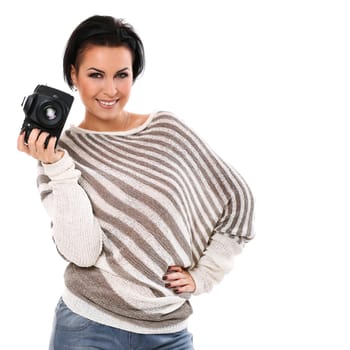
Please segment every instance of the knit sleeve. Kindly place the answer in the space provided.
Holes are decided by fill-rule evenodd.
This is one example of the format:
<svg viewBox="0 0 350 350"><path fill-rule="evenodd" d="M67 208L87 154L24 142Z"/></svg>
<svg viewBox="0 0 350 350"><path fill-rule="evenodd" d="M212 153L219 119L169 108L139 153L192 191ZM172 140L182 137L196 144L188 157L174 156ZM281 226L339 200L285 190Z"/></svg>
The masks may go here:
<svg viewBox="0 0 350 350"><path fill-rule="evenodd" d="M52 222L52 232L54 241L59 252L65 259L79 266L85 267L93 265L96 261L102 250L102 231L93 213L90 201L87 195L78 182L81 173L75 167L74 162L65 150L64 158L53 164L45 164L39 163L38 172L38 187L42 202L50 217Z"/></svg>
<svg viewBox="0 0 350 350"><path fill-rule="evenodd" d="M221 234L214 234L208 247L196 266L190 272L191 275L195 282L196 287L194 295L199 295L211 291L214 286L215 285L222 281L225 275L232 269L235 257L240 254L244 246L228 236L225 236Z"/></svg>
<svg viewBox="0 0 350 350"><path fill-rule="evenodd" d="M214 285L220 282L224 277L233 267L235 257L241 253L245 244L254 238L253 225L253 219L254 201L250 189L242 178L237 174L235 174L235 180L232 186L232 196L227 202L210 238L207 248L195 267L190 272L196 284L195 296L210 291Z"/></svg>

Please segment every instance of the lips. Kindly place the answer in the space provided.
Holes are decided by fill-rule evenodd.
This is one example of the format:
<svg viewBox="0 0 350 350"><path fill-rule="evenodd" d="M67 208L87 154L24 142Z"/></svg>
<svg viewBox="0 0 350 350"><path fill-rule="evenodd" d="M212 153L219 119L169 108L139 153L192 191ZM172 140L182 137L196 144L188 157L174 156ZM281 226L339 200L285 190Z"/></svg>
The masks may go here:
<svg viewBox="0 0 350 350"><path fill-rule="evenodd" d="M97 100L100 105L105 108L110 108L114 106L119 100Z"/></svg>

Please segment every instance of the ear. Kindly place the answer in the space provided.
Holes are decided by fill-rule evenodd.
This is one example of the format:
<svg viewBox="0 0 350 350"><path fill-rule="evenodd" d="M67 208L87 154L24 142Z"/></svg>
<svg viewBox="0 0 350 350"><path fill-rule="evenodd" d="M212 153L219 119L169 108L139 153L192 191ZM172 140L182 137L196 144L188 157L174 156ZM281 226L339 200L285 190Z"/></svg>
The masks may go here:
<svg viewBox="0 0 350 350"><path fill-rule="evenodd" d="M71 65L70 75L74 86L78 85L77 84L77 71L74 65Z"/></svg>

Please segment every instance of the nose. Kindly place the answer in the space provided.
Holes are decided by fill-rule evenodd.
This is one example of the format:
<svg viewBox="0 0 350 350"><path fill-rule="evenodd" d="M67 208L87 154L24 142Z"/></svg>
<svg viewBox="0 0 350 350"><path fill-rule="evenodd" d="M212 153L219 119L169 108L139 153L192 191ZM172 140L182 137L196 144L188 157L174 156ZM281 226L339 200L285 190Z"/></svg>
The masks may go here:
<svg viewBox="0 0 350 350"><path fill-rule="evenodd" d="M117 83L115 80L116 79L107 79L105 80L104 89L104 94L110 97L114 97L118 92Z"/></svg>

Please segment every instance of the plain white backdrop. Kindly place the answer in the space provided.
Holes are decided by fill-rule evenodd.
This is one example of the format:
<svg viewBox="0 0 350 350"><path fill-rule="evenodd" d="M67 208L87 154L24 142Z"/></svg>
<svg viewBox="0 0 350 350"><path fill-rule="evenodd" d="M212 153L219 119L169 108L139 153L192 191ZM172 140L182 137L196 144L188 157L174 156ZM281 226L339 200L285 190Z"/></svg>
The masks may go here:
<svg viewBox="0 0 350 350"><path fill-rule="evenodd" d="M16 141L24 116L21 105L23 97L31 93L37 84L46 84L69 92L62 75L62 56L67 37L79 22L92 14L104 14L124 18L134 25L144 42L146 53L146 72L135 84L129 110L143 113L158 109L171 110L202 135L214 150L241 172L251 187L256 199L255 238L237 260L234 270L209 294L192 298L194 311L189 328L194 335L196 350L230 350L349 349L350 288L348 284L350 261L349 171L350 53L350 12L347 1L321 0L168 1L164 0L63 2L35 1L15 1L1 5L1 131L0 143L2 159L1 184L1 277L0 348L5 349L47 349L54 309L63 287L64 262L58 255L51 239L49 221L36 191L36 162L16 150ZM81 121L83 110L77 97L66 125Z"/></svg>

